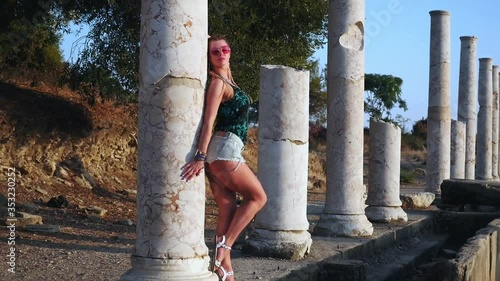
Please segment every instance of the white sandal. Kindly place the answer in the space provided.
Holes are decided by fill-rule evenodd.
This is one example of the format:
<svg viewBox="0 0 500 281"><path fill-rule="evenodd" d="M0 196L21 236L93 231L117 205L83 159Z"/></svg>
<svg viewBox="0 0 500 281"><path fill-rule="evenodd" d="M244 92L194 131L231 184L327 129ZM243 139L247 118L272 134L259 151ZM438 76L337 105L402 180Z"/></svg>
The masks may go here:
<svg viewBox="0 0 500 281"><path fill-rule="evenodd" d="M219 280L224 281L226 280L228 276L234 276L234 271L228 271L222 266L221 261L217 260L217 251L219 248L223 248L229 251L231 250L231 247L230 247L225 244L226 239L224 234L221 241L216 244L214 258L214 263L215 267L216 267L222 271L223 275L221 276L218 271L214 268L213 269L214 273L216 273L219 278ZM217 242L217 236L215 238Z"/></svg>

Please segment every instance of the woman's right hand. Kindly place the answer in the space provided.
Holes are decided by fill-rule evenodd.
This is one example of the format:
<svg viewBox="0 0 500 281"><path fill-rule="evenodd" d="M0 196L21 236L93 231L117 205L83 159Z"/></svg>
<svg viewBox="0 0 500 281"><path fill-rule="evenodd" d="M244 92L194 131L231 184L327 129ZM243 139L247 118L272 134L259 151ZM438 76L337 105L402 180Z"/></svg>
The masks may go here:
<svg viewBox="0 0 500 281"><path fill-rule="evenodd" d="M181 168L183 170L181 174L181 180L186 180L186 182L188 182L196 176L200 174L204 167L204 161L197 161L195 160L188 163Z"/></svg>

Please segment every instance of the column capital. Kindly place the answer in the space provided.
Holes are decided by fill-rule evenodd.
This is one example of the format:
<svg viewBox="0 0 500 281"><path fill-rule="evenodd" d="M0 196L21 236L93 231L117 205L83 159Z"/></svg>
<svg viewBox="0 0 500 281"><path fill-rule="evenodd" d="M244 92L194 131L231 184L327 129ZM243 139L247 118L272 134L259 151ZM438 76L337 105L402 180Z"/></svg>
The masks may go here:
<svg viewBox="0 0 500 281"><path fill-rule="evenodd" d="M477 41L478 39L478 37L474 36L461 36L459 37L461 41Z"/></svg>
<svg viewBox="0 0 500 281"><path fill-rule="evenodd" d="M436 16L441 15L447 16L451 15L448 11L442 10L433 10L428 13L432 16Z"/></svg>
<svg viewBox="0 0 500 281"><path fill-rule="evenodd" d="M491 62L494 60L491 58L479 58L479 61L482 62L489 63L487 62Z"/></svg>

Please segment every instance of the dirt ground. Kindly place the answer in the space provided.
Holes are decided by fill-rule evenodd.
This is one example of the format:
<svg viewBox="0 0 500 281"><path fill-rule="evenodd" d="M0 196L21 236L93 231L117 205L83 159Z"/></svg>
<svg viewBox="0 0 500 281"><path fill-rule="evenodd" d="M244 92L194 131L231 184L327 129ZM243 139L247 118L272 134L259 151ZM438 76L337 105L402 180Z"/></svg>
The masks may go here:
<svg viewBox="0 0 500 281"><path fill-rule="evenodd" d="M115 105L111 102L98 103L91 107L82 102L79 96L69 90L47 86L42 83L26 83L10 80L0 80L0 195L7 197L8 179L15 177L15 193L16 211L22 211L42 217L44 225L60 225L60 233L33 232L16 228L16 280L110 280L108 276L116 276L130 268L129 258L135 239L136 204L137 122L137 105ZM324 201L326 186L324 174L325 152L321 149L310 153L308 201ZM244 153L250 167L256 172L257 160L257 132L254 128L249 134L249 143ZM217 218L217 209L208 186L206 192L206 229L214 230ZM10 251L8 243L9 229L1 227L0 254L5 260ZM63 195L69 204L60 208L47 206L50 199ZM410 155L404 163L412 169L423 168L423 161ZM8 273L6 262L0 262L0 280L14 280L12 274ZM6 204L0 197L0 217L5 218L7 214ZM422 173L412 185L423 185ZM91 259L92 253L99 253L99 259ZM16 176L8 175L13 168Z"/></svg>

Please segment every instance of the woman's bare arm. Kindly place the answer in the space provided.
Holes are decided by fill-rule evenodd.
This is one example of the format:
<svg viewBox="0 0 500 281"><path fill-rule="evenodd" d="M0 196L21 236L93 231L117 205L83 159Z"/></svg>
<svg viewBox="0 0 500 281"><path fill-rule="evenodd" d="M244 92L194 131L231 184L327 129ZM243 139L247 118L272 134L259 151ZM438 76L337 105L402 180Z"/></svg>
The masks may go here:
<svg viewBox="0 0 500 281"><path fill-rule="evenodd" d="M203 123L198 144L198 152L206 153L210 141L212 130L220 104L223 98L224 94L224 82L219 79L213 79L210 84L207 94L204 114L203 119ZM181 174L181 177L187 181L199 175L204 166L204 161L193 160L185 165Z"/></svg>
<svg viewBox="0 0 500 281"><path fill-rule="evenodd" d="M213 127L220 104L223 98L224 82L220 79L213 79L210 84L207 94L204 116L203 117L203 123L201 131L200 138L198 144L198 150L201 152L206 153L210 140Z"/></svg>

